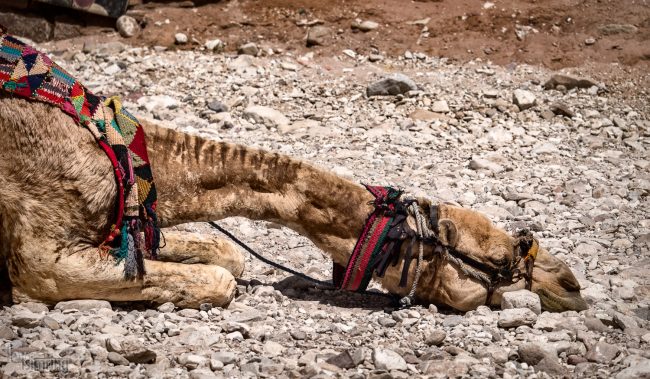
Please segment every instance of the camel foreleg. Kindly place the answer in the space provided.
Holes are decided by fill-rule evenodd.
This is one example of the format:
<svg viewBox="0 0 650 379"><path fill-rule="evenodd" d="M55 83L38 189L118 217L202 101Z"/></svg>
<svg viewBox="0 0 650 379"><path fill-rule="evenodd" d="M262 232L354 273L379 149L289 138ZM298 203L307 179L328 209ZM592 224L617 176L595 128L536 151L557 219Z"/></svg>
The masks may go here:
<svg viewBox="0 0 650 379"><path fill-rule="evenodd" d="M236 287L235 278L228 269L214 264L186 264L171 262L145 260L146 274L143 279L125 280L123 274L124 262L117 264L113 258L101 258L96 247L82 248L61 253L45 252L41 249L38 254L26 250L14 252L9 262L9 270L13 287L14 301L34 300L52 304L61 301L75 299L102 299L110 301L150 301L156 303L172 302L180 307L196 308L202 303L211 303L215 306L226 306L235 295ZM47 246L44 242L32 246Z"/></svg>
<svg viewBox="0 0 650 379"><path fill-rule="evenodd" d="M163 233L164 238L163 245L157 258L162 261L183 263L186 264L199 264L216 265L225 268L235 277L240 277L244 269L244 258L241 252L229 241L219 237L211 235L204 235L196 233L168 230L164 230Z"/></svg>

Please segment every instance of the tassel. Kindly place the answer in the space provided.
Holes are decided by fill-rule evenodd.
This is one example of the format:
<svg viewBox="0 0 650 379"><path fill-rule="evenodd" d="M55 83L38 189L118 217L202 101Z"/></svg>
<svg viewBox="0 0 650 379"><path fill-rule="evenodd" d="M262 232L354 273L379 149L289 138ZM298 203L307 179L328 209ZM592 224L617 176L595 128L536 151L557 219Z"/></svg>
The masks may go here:
<svg viewBox="0 0 650 379"><path fill-rule="evenodd" d="M149 258L154 260L157 259L160 246L161 232L157 225L158 221L155 213L150 207L146 207L146 212L148 220L145 225L144 229L145 239L145 248L148 254L149 254Z"/></svg>
<svg viewBox="0 0 650 379"><path fill-rule="evenodd" d="M140 231L140 220L133 220L132 223L131 235L132 235L134 241L134 245L135 259L137 270L137 279L143 279L145 273L144 262L144 258L143 249L144 245L142 237L142 233Z"/></svg>
<svg viewBox="0 0 650 379"><path fill-rule="evenodd" d="M128 223L125 221L122 226L120 233L121 242L119 248L112 250L112 254L116 260L116 264L119 264L123 260L127 258L128 252L128 237L127 239L128 231Z"/></svg>
<svg viewBox="0 0 650 379"><path fill-rule="evenodd" d="M144 263L144 257L143 253L141 249L136 249L135 252L136 256L137 272L137 277L140 281L141 280L143 279L145 274L146 274Z"/></svg>
<svg viewBox="0 0 650 379"><path fill-rule="evenodd" d="M129 233L125 238L128 242L128 254L126 260L124 264L124 275L127 280L134 279L137 274L137 261L135 245L133 236Z"/></svg>

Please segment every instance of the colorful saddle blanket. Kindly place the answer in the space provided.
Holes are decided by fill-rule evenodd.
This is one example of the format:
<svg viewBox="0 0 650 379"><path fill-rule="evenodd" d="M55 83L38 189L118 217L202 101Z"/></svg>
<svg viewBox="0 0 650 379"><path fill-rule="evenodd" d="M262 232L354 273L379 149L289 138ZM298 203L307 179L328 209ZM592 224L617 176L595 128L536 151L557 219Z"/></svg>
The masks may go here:
<svg viewBox="0 0 650 379"><path fill-rule="evenodd" d="M160 233L155 212L157 196L146 148L144 131L138 121L123 108L120 99L116 97L104 98L93 94L71 75L42 53L5 32L0 25L0 85L5 92L33 101L38 101L58 106L79 124L90 131L113 165L118 186L115 222L101 249L115 257L119 261L125 260L124 274L127 279L140 278L145 274L143 258L155 258L159 249Z"/></svg>

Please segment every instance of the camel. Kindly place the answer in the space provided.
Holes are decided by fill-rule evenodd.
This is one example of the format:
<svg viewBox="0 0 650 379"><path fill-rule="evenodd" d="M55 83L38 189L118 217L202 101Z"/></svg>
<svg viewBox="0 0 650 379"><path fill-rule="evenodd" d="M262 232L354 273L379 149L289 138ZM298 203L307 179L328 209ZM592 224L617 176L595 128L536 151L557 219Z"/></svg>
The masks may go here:
<svg viewBox="0 0 650 379"><path fill-rule="evenodd" d="M110 301L147 301L153 303L173 302L180 307L198 308L203 302L226 307L237 292L235 278L243 275L243 255L229 242L217 237L201 238L178 232L164 231L166 243L157 260L145 260L146 276L125 281L122 265L98 254L98 248L109 231L116 194L116 185L112 166L90 133L55 106L14 97L1 93L0 98L0 251L9 272L14 302L37 301L49 304L71 299L102 299ZM158 190L158 215L161 228L166 228L185 223L214 221L233 216L270 221L284 225L307 237L342 267L346 264L368 214L373 211L371 194L358 184L292 157L245 146L205 139L141 120ZM485 265L498 266L516 259L516 240L476 211L444 203L438 205L439 239ZM415 297L420 302L443 304L461 311L470 310L486 303L488 292L483 284L462 272L454 262L434 258L424 262ZM544 309L551 311L586 310L578 282L566 264L541 247L534 263L531 290L539 295ZM391 293L404 296L413 284L415 267L410 268L407 287L398 286L403 265L401 261L377 281ZM489 298L489 305L500 305L503 293L525 288L525 279L499 284ZM432 205L422 200L420 207Z"/></svg>

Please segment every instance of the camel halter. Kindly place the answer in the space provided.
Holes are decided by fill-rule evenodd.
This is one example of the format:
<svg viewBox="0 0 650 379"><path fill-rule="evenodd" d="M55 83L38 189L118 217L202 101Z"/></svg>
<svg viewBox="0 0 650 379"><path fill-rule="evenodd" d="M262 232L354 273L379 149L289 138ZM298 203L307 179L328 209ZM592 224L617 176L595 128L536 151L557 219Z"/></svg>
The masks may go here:
<svg viewBox="0 0 650 379"><path fill-rule="evenodd" d="M537 241L528 230L519 231L516 235L516 258L511 263L495 267L479 261L467 254L443 243L439 237L438 222L438 206L430 206L428 218L423 215L417 199L391 187L373 186L365 186L376 198L371 203L375 208L368 218L348 262L340 289L352 291L365 291L372 277L383 277L389 265L396 266L403 257L404 263L399 287L406 287L411 263L414 257L413 248L417 242L419 250L416 259L415 276L408 295L399 300L403 306L411 306L420 279L424 257L424 245L433 246L433 253L428 260L433 260L434 256L453 263L466 275L482 283L487 289L486 304L489 304L495 288L504 281L514 282L523 277L526 281L526 289L531 290L533 268L539 245ZM522 258L525 263L525 273L521 273L517 268ZM410 239L406 252L402 258L401 250L403 243ZM415 231L407 222L408 216L415 218Z"/></svg>

